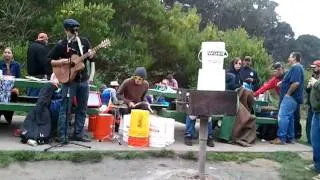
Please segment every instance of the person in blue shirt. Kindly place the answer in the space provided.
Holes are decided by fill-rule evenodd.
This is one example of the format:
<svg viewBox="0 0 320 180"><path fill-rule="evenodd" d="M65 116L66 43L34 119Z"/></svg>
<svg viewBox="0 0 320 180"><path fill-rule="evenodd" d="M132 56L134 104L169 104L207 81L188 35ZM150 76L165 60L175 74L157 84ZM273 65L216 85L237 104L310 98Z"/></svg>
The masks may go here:
<svg viewBox="0 0 320 180"><path fill-rule="evenodd" d="M103 85L101 88L101 96L102 104L104 105L108 105L111 98L111 101L114 105L118 100L116 94L117 88L118 90L119 85L117 81L112 81L111 80L110 85L109 89L106 85Z"/></svg>
<svg viewBox="0 0 320 180"><path fill-rule="evenodd" d="M278 126L277 138L271 141L272 144L280 144L293 143L295 138L294 125L295 127L295 113L300 106L303 102L304 80L304 67L300 64L301 60L301 54L298 52L292 52L288 58L288 62L291 67L281 82L280 97L279 121Z"/></svg>
<svg viewBox="0 0 320 180"><path fill-rule="evenodd" d="M4 50L3 55L3 59L4 60L0 61L0 68L2 71L3 75L6 75L15 76L15 78L20 78L20 64L14 60L12 49L10 47L6 47ZM15 111L0 111L0 118L3 114L8 124L11 124L12 119L14 112ZM11 93L11 98L10 102L16 102L18 97L19 92L17 88L12 88Z"/></svg>

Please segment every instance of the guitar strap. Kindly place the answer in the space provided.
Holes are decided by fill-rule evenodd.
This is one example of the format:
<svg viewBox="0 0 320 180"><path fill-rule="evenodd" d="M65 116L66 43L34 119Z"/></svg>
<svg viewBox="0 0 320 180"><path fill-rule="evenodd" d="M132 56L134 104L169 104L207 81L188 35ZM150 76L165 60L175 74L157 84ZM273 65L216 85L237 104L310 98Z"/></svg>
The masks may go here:
<svg viewBox="0 0 320 180"><path fill-rule="evenodd" d="M77 43L82 57L83 54L83 47L80 39L79 36L76 36Z"/></svg>
<svg viewBox="0 0 320 180"><path fill-rule="evenodd" d="M83 55L83 47L80 39L79 36L76 36L77 43L80 51L81 55ZM90 64L87 60L86 63L87 68L90 68L91 70L90 65ZM88 75L90 75L90 72L89 74L90 71L87 71Z"/></svg>

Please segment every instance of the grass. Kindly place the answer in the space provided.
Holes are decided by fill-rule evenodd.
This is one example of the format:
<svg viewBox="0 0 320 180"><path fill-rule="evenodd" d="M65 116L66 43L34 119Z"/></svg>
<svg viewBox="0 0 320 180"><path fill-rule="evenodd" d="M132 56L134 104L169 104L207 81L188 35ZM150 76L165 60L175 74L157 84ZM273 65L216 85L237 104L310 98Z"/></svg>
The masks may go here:
<svg viewBox="0 0 320 180"><path fill-rule="evenodd" d="M0 167L5 168L11 163L45 161L51 160L60 161L70 161L76 163L81 163L85 162L94 163L101 162L105 158L114 158L118 160L128 160L152 158L162 158L183 159L197 161L197 152L177 153L171 151L161 150L163 151L127 152L109 152L89 151L79 152L46 152L14 151L4 151L0 152ZM304 167L312 163L312 162L301 158L298 153L288 152L260 153L231 153L209 152L207 155L208 162L224 162L231 161L239 163L245 163L259 158L268 159L279 163L283 166L279 170L282 179L287 180L308 180L317 174L305 170Z"/></svg>

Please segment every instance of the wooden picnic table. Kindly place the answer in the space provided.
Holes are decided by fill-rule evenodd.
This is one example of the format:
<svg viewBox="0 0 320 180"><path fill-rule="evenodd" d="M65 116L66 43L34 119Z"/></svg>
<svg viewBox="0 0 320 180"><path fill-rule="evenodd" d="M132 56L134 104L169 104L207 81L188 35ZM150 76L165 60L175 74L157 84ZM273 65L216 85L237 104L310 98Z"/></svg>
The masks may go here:
<svg viewBox="0 0 320 180"><path fill-rule="evenodd" d="M0 110L4 110L21 111L28 112L32 110L35 107L36 103L38 97L23 96L19 95L18 99L31 99L34 101L24 102L10 102L8 103L0 102ZM41 81L35 80L26 79L20 78L16 78L14 84L15 87L20 88L41 88L46 84L50 83L50 81L42 80ZM99 109L97 108L88 108L87 114L97 114L99 113ZM96 86L90 85L90 89L92 90L96 90L97 89Z"/></svg>
<svg viewBox="0 0 320 180"><path fill-rule="evenodd" d="M16 78L14 84L15 87L20 88L41 88L46 84L50 83L51 82L46 80L42 80L36 81L38 80L33 80L21 78ZM97 89L97 87L93 85L90 85L90 90L92 90L96 91Z"/></svg>

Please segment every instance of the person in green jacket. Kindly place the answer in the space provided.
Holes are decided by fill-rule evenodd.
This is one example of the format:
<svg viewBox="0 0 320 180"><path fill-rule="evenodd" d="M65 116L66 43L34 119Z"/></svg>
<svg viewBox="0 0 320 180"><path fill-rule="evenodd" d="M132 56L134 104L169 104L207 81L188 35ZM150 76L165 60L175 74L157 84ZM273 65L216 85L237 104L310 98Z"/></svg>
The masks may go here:
<svg viewBox="0 0 320 180"><path fill-rule="evenodd" d="M318 173L320 173L320 80L315 78L311 78L309 81L308 86L312 87L310 95L310 101L313 112L314 112L312 120L311 129L311 142L313 149L313 158L314 164L307 167L308 169L312 169Z"/></svg>

